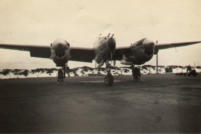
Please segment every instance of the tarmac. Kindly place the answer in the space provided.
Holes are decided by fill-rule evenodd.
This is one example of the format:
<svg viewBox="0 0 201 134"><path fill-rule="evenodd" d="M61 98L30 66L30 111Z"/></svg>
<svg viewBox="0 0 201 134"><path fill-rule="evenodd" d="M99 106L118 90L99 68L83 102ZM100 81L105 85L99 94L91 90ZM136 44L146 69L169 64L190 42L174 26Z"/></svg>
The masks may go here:
<svg viewBox="0 0 201 134"><path fill-rule="evenodd" d="M113 87L108 87L103 84L103 76L77 77L68 78L62 83L57 83L55 78L38 78L16 79L10 79L0 80L0 132L42 132L50 132L91 133L97 132L112 133L120 132L129 133L137 133L141 132L145 133L156 132L164 133L171 132L201 132L201 76L193 77L181 76L177 76L173 74L163 74L155 75L144 75L140 81L133 81L131 76L116 76Z"/></svg>

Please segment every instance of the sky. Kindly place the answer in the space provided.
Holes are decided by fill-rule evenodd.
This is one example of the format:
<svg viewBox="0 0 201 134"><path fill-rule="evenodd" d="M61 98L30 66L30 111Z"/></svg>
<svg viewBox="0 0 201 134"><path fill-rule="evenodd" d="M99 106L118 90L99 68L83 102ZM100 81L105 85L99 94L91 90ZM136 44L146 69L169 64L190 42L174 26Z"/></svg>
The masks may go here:
<svg viewBox="0 0 201 134"><path fill-rule="evenodd" d="M0 43L22 44L33 45L48 45L56 39L65 39L74 47L88 47L92 48L95 41L100 33L105 34L110 33L114 33L117 44L117 47L128 46L132 43L145 37L160 43L165 43L191 41L197 41L201 40L201 30L200 26L201 22L201 0L19 0L15 1L11 0L0 0L0 15L1 19L0 24ZM159 53L159 64L164 65L190 65L201 65L201 44L189 46L179 48L174 48L166 50L161 50ZM55 67L55 64L49 59L36 58L30 57L29 52L25 52L13 50L0 49L0 68L22 68ZM91 66L91 63L74 62L70 61L68 66L73 67L87 65ZM155 56L148 62L145 64L155 64Z"/></svg>

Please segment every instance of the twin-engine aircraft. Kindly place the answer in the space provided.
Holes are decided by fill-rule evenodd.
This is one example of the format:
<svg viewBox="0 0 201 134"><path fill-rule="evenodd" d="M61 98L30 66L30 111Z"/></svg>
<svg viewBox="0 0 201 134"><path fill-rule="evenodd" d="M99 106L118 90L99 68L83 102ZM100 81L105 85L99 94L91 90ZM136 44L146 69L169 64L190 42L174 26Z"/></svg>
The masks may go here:
<svg viewBox="0 0 201 134"><path fill-rule="evenodd" d="M104 83L111 86L114 80L112 74L110 73L111 65L109 61L114 61L119 60L121 64L127 65L131 66L132 70L133 78L135 79L139 79L141 75L139 69L133 66L135 65L139 65L143 64L148 61L152 58L154 54L158 55L159 50L168 48L185 46L194 44L201 43L201 41L183 42L177 43L159 44L145 38L133 43L129 46L120 48L116 48L116 42L114 38L114 34L109 34L106 36L100 36L92 49L76 47L70 47L70 43L65 40L56 40L51 43L50 46L27 45L13 44L0 44L0 48L13 49L18 50L29 51L31 56L32 57L49 58L53 60L57 67L62 67L58 71L58 81L62 81L65 77L65 73L69 68L67 64L69 60L75 61L88 62L92 62L94 59L97 65L97 68L99 68L105 64L107 69L107 74L104 79Z"/></svg>

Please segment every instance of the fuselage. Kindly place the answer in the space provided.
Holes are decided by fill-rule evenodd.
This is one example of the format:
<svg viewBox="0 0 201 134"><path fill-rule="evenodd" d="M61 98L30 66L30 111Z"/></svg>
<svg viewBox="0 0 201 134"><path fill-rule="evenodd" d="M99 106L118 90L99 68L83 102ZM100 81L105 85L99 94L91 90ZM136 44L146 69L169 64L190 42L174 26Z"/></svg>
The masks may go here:
<svg viewBox="0 0 201 134"><path fill-rule="evenodd" d="M99 37L97 41L94 43L95 57L94 59L95 61L98 65L98 67L102 66L104 63L110 60L112 60L112 57L115 51L116 46L116 42L114 38L113 39L113 35L109 36L111 35L109 33L108 36Z"/></svg>

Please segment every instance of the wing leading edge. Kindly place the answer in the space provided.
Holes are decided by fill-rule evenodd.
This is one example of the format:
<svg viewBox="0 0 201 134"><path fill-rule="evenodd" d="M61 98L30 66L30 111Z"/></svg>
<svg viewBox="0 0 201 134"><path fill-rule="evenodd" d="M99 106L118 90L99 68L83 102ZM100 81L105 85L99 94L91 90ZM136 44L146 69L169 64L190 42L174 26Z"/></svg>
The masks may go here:
<svg viewBox="0 0 201 134"><path fill-rule="evenodd" d="M159 50L163 49L167 49L170 48L179 47L191 45L201 43L201 41L193 41L191 42L183 42L175 43L171 43L157 44L155 47L155 55Z"/></svg>
<svg viewBox="0 0 201 134"><path fill-rule="evenodd" d="M27 45L11 44L0 44L0 48L11 49L15 50L28 51L30 52L31 57L36 57L45 58L49 58L50 56L50 47L46 46L41 46L31 45Z"/></svg>
<svg viewBox="0 0 201 134"><path fill-rule="evenodd" d="M30 52L31 57L48 58L50 58L51 54L50 51L50 47L48 46L29 45L28 45L10 44L0 44L0 48L11 49L15 50L28 51ZM84 48L79 48L71 47L71 59L69 60L85 62L90 62L94 59L95 55L94 49ZM191 45L201 43L201 41L194 41L190 42L187 42L173 43L159 44L155 46L155 55L159 50L163 49L166 49L175 47L179 47ZM130 47L124 47L122 48L117 48L115 51L114 59L118 60L122 60L123 56L123 55L127 55L130 51Z"/></svg>
<svg viewBox="0 0 201 134"><path fill-rule="evenodd" d="M95 57L95 53L94 49L86 48L79 48L71 47L70 50L71 58L69 59L73 61L88 62L92 62L92 61Z"/></svg>
<svg viewBox="0 0 201 134"><path fill-rule="evenodd" d="M15 50L28 51L30 52L30 56L33 57L46 58L50 58L51 55L50 48L49 46L45 46L31 45L27 45L11 44L0 44L0 48L11 49ZM94 58L95 56L94 49L82 48L76 48L72 47L70 48L71 52L70 50L71 55L71 59L70 60L76 61L91 62Z"/></svg>
<svg viewBox="0 0 201 134"><path fill-rule="evenodd" d="M192 41L190 42L186 42L170 43L159 44L155 45L154 55L155 54L157 54L159 50L171 48L177 47L181 47L185 46L192 45L196 44L201 43L201 41ZM121 60L124 54L125 55L126 55L131 51L129 46L127 47L117 48L115 51L115 59L117 60Z"/></svg>

